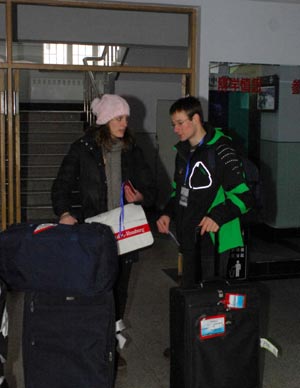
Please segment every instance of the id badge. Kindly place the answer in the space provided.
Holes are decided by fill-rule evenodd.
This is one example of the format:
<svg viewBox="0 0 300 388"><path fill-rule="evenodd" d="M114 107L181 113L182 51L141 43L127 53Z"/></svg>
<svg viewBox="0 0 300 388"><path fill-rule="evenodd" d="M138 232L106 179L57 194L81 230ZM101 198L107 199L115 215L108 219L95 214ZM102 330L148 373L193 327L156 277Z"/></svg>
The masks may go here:
<svg viewBox="0 0 300 388"><path fill-rule="evenodd" d="M186 207L188 206L188 202L189 190L187 187L183 186L181 188L180 199L179 204L182 206Z"/></svg>

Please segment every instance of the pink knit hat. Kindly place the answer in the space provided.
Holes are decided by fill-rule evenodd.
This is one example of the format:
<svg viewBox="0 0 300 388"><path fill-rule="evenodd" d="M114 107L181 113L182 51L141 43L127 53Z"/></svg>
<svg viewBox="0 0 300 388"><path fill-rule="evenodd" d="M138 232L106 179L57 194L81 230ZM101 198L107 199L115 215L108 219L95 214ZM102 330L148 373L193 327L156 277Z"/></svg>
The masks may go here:
<svg viewBox="0 0 300 388"><path fill-rule="evenodd" d="M130 109L128 104L125 99L117 95L108 94L104 94L101 98L96 98L92 101L91 106L92 111L96 118L96 124L100 125L108 123L112 119L116 117L124 115L129 116L130 114Z"/></svg>

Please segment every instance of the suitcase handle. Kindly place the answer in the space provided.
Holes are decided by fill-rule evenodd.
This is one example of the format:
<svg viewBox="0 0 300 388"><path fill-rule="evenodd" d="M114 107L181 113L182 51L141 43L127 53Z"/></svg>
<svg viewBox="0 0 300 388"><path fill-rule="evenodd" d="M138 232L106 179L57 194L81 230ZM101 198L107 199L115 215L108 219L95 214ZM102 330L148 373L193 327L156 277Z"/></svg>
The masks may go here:
<svg viewBox="0 0 300 388"><path fill-rule="evenodd" d="M195 284L203 283L204 279L203 280L203 275L201 257L201 236L200 232L201 228L202 227L198 226L195 229L195 263L194 261L195 269ZM214 275L215 279L211 280L219 279L220 273L220 255L218 251L219 245L219 236L218 231L216 234L215 232L214 254Z"/></svg>

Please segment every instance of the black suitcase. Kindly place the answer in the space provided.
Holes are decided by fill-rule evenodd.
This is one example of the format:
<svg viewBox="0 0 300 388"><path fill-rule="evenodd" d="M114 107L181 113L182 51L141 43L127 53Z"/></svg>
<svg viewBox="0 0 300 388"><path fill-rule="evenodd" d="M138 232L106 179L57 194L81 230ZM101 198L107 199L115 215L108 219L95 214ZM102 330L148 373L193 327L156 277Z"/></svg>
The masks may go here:
<svg viewBox="0 0 300 388"><path fill-rule="evenodd" d="M259 368L260 330L260 297L258 289L253 283L240 281L230 284L224 280L216 280L207 283L203 282L190 289L185 289L178 287L170 288L170 388L258 388L260 379Z"/></svg>
<svg viewBox="0 0 300 388"><path fill-rule="evenodd" d="M23 334L23 359L25 388L112 388L114 384L115 321L114 316L114 302L112 290L95 296L57 296L41 293L26 293L24 307Z"/></svg>
<svg viewBox="0 0 300 388"><path fill-rule="evenodd" d="M16 224L0 234L0 276L8 286L8 290L12 294L17 290L23 297L24 309L13 306L11 311L19 311L19 315L13 319L23 322L22 333L9 333L9 344L11 334L21 339L15 348L21 351L25 388L112 388L114 384L115 314L113 287L118 271L118 259L116 241L109 226L98 224L57 225L47 224L40 225L28 224ZM14 355L10 355L10 359L15 360ZM15 378L12 373L11 382Z"/></svg>
<svg viewBox="0 0 300 388"><path fill-rule="evenodd" d="M8 285L8 290L21 291L41 291L55 294L82 295L91 296L112 288L116 280L118 272L118 257L116 240L110 227L99 223L67 225L59 224L39 224L22 223L12 225L0 233L0 278Z"/></svg>

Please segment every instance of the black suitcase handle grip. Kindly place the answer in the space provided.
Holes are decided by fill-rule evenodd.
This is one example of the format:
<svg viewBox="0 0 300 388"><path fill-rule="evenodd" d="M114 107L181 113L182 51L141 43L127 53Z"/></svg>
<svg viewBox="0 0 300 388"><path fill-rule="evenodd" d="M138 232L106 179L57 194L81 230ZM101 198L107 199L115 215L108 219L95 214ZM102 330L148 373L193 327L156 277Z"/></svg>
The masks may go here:
<svg viewBox="0 0 300 388"><path fill-rule="evenodd" d="M201 235L200 233L201 229L200 225L195 228L195 263L194 261L195 269L195 284L204 282L203 275L201 257ZM214 255L214 275L215 279L219 279L220 277L220 255L218 251L219 245L219 236L218 232L216 233L215 234Z"/></svg>

